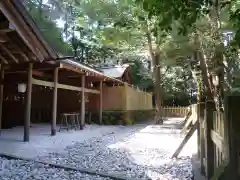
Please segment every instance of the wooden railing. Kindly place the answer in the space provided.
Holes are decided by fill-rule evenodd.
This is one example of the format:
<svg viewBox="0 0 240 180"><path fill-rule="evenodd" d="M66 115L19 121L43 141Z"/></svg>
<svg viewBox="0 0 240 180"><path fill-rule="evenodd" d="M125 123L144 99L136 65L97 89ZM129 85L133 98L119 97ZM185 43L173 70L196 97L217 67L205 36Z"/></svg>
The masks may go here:
<svg viewBox="0 0 240 180"><path fill-rule="evenodd" d="M187 116L188 113L190 109L189 107L163 107L162 110L162 116L165 117L183 117Z"/></svg>
<svg viewBox="0 0 240 180"><path fill-rule="evenodd" d="M201 174L205 176L208 180L229 179L240 179L240 136L240 121L238 121L240 115L239 110L240 100L240 96L233 95L229 95L226 99L224 108L225 112L213 111L215 104L209 101L208 102L200 103L196 106L191 106L191 110L188 115L185 119L185 123L183 127L182 131L185 136L178 148L175 152L172 157L177 157L179 153L184 146L193 134L194 131L197 130L198 152L198 156L200 161L199 165L200 165ZM198 119L194 123L192 119Z"/></svg>
<svg viewBox="0 0 240 180"><path fill-rule="evenodd" d="M224 153L223 155L224 149L224 113L222 112L214 112L213 117L213 130L211 130L211 138L215 145L214 150L214 158L215 169L219 168L224 162Z"/></svg>

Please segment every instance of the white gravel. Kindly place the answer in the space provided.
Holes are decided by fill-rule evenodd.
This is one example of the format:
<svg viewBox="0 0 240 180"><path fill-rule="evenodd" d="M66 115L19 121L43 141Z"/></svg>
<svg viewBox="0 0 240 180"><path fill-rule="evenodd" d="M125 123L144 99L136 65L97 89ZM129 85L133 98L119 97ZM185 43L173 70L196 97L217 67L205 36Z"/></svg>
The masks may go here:
<svg viewBox="0 0 240 180"><path fill-rule="evenodd" d="M30 161L16 160L9 160L5 158L0 157L0 179L3 180L56 180L110 180L109 178L105 178L97 176L85 174L74 171L67 171L63 169L53 168L43 164Z"/></svg>
<svg viewBox="0 0 240 180"><path fill-rule="evenodd" d="M51 153L48 155L37 159L53 162L59 164L65 164L80 168L89 168L101 172L107 172L113 174L115 173L129 179L138 179L183 180L188 180L192 179L192 167L190 158L191 154L187 154L190 156L181 156L177 159L170 159L171 156L181 141L180 134L180 130L175 129L173 125L166 124L162 126L145 126L141 125L123 128L120 130L97 138L93 138L87 141L76 143L73 145L67 147L64 153Z"/></svg>
<svg viewBox="0 0 240 180"><path fill-rule="evenodd" d="M177 127L175 122L168 121L163 125L136 125L125 127L119 127L114 129L113 132L97 137L92 138L81 142L77 142L72 145L66 147L64 151L57 151L44 156L38 156L36 159L63 165L69 165L76 168L89 168L98 172L104 173L105 172L119 175L128 179L141 179L164 180L192 180L192 167L190 157L196 148L188 145L178 159L171 159L171 156L178 146L182 139L180 136L180 131ZM37 163L13 160L7 160L0 157L0 174L1 180L21 180L40 179L44 180L51 179L83 179L90 180L94 179L99 180L104 180L108 178L99 177L61 169L53 168Z"/></svg>

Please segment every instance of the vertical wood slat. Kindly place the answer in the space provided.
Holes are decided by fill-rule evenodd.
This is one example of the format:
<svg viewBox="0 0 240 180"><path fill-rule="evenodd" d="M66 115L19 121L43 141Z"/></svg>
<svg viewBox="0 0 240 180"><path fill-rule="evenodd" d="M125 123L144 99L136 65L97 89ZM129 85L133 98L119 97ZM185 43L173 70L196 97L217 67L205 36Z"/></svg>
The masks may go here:
<svg viewBox="0 0 240 180"><path fill-rule="evenodd" d="M218 147L214 146L214 167L218 166L217 165L217 158L216 151L217 153L217 148ZM216 123L217 125L216 116L216 112L214 112L213 115L213 130L216 131Z"/></svg>
<svg viewBox="0 0 240 180"><path fill-rule="evenodd" d="M222 112L216 112L215 110L214 115L214 119L213 117L214 122L214 126L213 128L215 132L217 132L224 140L224 113ZM221 166L224 161L224 152L222 152L215 144L214 149L215 169Z"/></svg>
<svg viewBox="0 0 240 180"><path fill-rule="evenodd" d="M3 93L4 88L3 90L4 86L3 82L4 78L4 68L2 64L0 67L1 68L0 73L0 82L1 80L0 85L0 132L1 134L2 124L2 117L3 103L3 98L5 97L3 95L4 91Z"/></svg>
<svg viewBox="0 0 240 180"><path fill-rule="evenodd" d="M197 115L199 119L200 131L200 166L201 174L205 176L206 174L206 166L205 159L206 155L205 148L205 123L204 114L205 104L203 103L199 103L198 106L199 106L198 113Z"/></svg>
<svg viewBox="0 0 240 180"><path fill-rule="evenodd" d="M220 115L220 135L224 140L224 135L225 137L224 132L224 113L221 112ZM221 165L224 161L224 152L225 151L221 152L220 157L221 161Z"/></svg>

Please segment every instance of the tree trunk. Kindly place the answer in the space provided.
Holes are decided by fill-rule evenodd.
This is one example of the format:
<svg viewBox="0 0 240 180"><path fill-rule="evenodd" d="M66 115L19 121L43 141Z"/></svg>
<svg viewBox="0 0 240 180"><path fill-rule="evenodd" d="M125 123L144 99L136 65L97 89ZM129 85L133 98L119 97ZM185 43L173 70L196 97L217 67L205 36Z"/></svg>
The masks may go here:
<svg viewBox="0 0 240 180"><path fill-rule="evenodd" d="M149 31L146 33L148 45L149 51L150 56L152 61L153 73L152 75L154 80L154 88L155 106L156 106L155 119L156 124L162 124L163 122L161 114L161 94L160 96L161 91L160 82L161 82L160 65L160 51L158 47L154 53L152 46L152 41L151 36L149 32Z"/></svg>
<svg viewBox="0 0 240 180"><path fill-rule="evenodd" d="M212 99L213 101L213 94L211 89L212 89L210 80L209 79L208 73L207 64L202 51L201 47L200 38L198 33L195 33L194 36L194 41L195 47L198 53L197 52L197 57L200 64L200 67L203 81L204 85L204 93L206 97L206 99L211 101Z"/></svg>
<svg viewBox="0 0 240 180"><path fill-rule="evenodd" d="M224 76L224 72L223 55L224 45L221 39L221 32L218 30L221 28L220 15L220 4L219 0L216 0L214 6L211 10L209 15L210 15L211 28L212 38L215 43L214 44L214 55L211 61L213 65L213 70L212 68L213 73L219 77L219 85L213 87L214 97L216 108L219 112L223 107L224 101L223 103L224 97L224 82L225 84Z"/></svg>
<svg viewBox="0 0 240 180"><path fill-rule="evenodd" d="M160 85L161 81L160 64L160 55L159 53L155 53L155 55L153 59L153 67L154 65L153 71L153 75L155 80L154 83L154 90L155 98L156 112L155 119L157 124L162 124L163 122L163 120L161 114L161 87Z"/></svg>

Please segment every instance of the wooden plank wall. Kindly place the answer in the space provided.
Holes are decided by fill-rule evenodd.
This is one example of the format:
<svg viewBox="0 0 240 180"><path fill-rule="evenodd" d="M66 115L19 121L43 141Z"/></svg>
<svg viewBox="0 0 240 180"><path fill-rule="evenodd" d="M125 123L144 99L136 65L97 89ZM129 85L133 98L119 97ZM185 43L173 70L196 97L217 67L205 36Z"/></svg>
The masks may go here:
<svg viewBox="0 0 240 180"><path fill-rule="evenodd" d="M114 87L107 86L103 86L103 110L122 110L126 111L139 110L148 110L153 109L152 102L152 94L150 93L135 89L126 85L124 86L112 86ZM89 102L87 105L87 109L92 110L98 110L99 108L99 95L91 94L89 94Z"/></svg>
<svg viewBox="0 0 240 180"><path fill-rule="evenodd" d="M148 110L153 109L152 102L152 94L147 92L142 91L128 86L125 86L126 94L126 110Z"/></svg>

